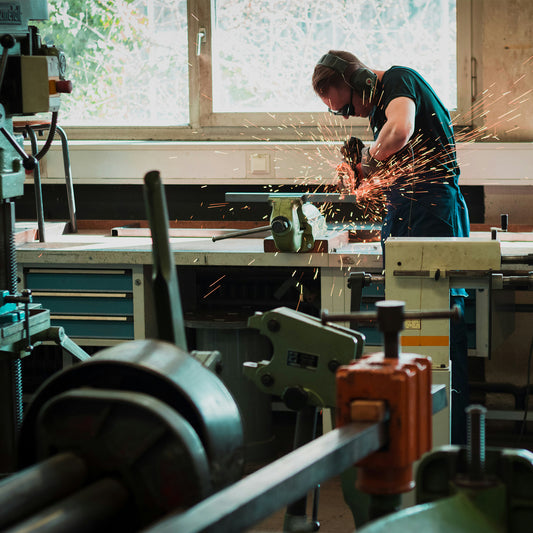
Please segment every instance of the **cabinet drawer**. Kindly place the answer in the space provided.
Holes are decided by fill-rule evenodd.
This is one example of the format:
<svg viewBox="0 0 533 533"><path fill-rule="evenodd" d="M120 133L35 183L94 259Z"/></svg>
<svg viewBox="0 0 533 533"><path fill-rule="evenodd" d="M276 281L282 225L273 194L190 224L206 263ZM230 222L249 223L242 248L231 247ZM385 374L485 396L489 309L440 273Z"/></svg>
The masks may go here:
<svg viewBox="0 0 533 533"><path fill-rule="evenodd" d="M47 291L36 290L32 289L32 298L34 302L39 303L45 308L56 314L79 314L90 315L94 314L118 316L119 315L133 315L133 297L131 293L102 293Z"/></svg>
<svg viewBox="0 0 533 533"><path fill-rule="evenodd" d="M98 339L134 339L134 319L133 277L132 268L89 268L49 268L29 267L24 269L25 286L32 291L32 300L50 311L52 325L63 327L68 336L73 338Z"/></svg>
<svg viewBox="0 0 533 533"><path fill-rule="evenodd" d="M33 290L47 290L92 291L131 291L133 287L131 270L127 269L60 269L30 268L25 270L26 287Z"/></svg>

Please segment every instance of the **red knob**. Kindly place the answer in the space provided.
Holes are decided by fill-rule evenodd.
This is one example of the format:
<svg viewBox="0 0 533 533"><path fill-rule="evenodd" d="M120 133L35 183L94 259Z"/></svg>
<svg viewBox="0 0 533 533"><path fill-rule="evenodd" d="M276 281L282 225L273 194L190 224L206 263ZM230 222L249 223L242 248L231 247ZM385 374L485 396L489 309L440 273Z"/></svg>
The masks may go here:
<svg viewBox="0 0 533 533"><path fill-rule="evenodd" d="M55 87L57 92L60 93L71 93L73 88L73 83L69 80L57 80L55 83Z"/></svg>

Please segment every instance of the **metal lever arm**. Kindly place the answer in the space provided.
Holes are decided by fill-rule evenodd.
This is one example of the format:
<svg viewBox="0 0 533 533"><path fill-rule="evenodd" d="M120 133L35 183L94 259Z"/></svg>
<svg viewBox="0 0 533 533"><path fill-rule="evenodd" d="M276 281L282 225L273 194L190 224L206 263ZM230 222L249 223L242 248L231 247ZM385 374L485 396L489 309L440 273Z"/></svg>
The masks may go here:
<svg viewBox="0 0 533 533"><path fill-rule="evenodd" d="M233 232L228 233L224 235L214 236L212 237L212 241L214 242L225 239L243 236L245 235L264 232L265 231L269 231L272 229L272 225L267 225L269 226L264 226L255 228L240 230Z"/></svg>
<svg viewBox="0 0 533 533"><path fill-rule="evenodd" d="M158 331L158 338L172 343L187 352L187 343L176 270L170 251L168 227L168 211L163 189L163 185L158 171L152 171L145 174L144 181L145 206L151 230L153 246L153 272L152 279Z"/></svg>
<svg viewBox="0 0 533 533"><path fill-rule="evenodd" d="M90 359L90 355L67 336L63 327L51 327L33 336L33 339L37 341L52 341L63 348L68 353L80 361L85 361Z"/></svg>
<svg viewBox="0 0 533 533"><path fill-rule="evenodd" d="M9 51L16 43L14 36L10 34L5 34L0 37L0 44L3 48L2 55L0 59L0 89L2 87L6 69Z"/></svg>
<svg viewBox="0 0 533 533"><path fill-rule="evenodd" d="M20 146L10 133L4 127L0 127L0 131L23 160L23 167L27 170L33 170L37 164L37 159L33 156L27 154Z"/></svg>
<svg viewBox="0 0 533 533"><path fill-rule="evenodd" d="M417 311L403 311L403 318L408 319L447 319L458 320L462 317L461 309L455 306L449 310ZM341 322L354 320L363 322L364 321L374 321L378 319L378 312L364 312L331 314L325 309L321 314L321 319L323 324L330 322Z"/></svg>

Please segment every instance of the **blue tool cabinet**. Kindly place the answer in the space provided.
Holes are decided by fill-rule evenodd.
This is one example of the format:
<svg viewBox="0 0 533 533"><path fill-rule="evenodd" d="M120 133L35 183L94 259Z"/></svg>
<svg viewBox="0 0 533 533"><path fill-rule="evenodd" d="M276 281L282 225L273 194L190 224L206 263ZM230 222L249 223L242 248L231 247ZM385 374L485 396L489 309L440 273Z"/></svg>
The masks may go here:
<svg viewBox="0 0 533 533"><path fill-rule="evenodd" d="M52 326L63 326L68 336L75 340L82 339L87 340L89 345L91 340L126 340L135 338L134 315L134 278L132 268L59 268L25 267L23 270L24 286L32 291L33 301L50 310Z"/></svg>

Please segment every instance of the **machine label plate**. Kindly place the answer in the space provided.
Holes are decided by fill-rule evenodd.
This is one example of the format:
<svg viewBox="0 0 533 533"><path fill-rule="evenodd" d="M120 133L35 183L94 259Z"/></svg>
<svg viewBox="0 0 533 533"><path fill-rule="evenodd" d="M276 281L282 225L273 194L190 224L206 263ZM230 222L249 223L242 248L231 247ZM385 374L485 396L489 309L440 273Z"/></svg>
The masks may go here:
<svg viewBox="0 0 533 533"><path fill-rule="evenodd" d="M295 367L311 369L316 369L318 365L319 356L317 355L301 352L289 350L287 353L287 365Z"/></svg>
<svg viewBox="0 0 533 533"><path fill-rule="evenodd" d="M21 8L19 4L15 3L0 3L0 24L9 24L18 25L22 23Z"/></svg>

